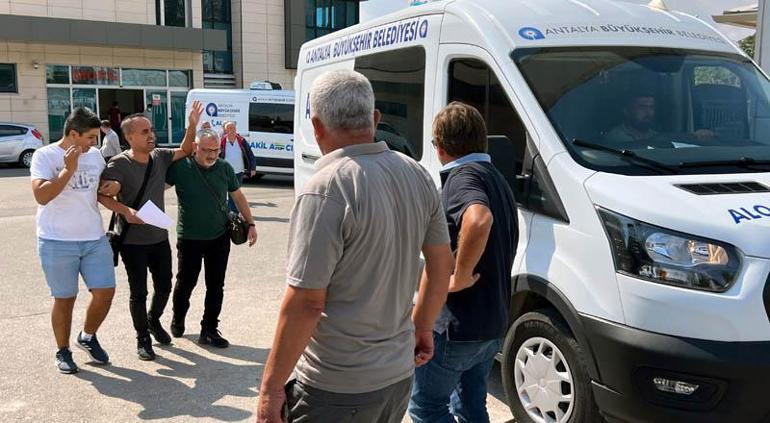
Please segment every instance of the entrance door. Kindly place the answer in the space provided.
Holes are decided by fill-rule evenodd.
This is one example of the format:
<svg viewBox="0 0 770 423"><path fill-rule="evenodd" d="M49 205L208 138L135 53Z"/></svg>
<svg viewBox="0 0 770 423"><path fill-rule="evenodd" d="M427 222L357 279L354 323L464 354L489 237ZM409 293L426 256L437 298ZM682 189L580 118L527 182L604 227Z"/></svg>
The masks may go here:
<svg viewBox="0 0 770 423"><path fill-rule="evenodd" d="M186 118L185 114L187 93L183 92L171 92L171 142L174 144L180 144L184 136L186 123Z"/></svg>
<svg viewBox="0 0 770 423"><path fill-rule="evenodd" d="M167 91L160 91L146 90L146 103L151 105L150 117L157 136L157 144L169 144L169 128L168 105L168 96Z"/></svg>

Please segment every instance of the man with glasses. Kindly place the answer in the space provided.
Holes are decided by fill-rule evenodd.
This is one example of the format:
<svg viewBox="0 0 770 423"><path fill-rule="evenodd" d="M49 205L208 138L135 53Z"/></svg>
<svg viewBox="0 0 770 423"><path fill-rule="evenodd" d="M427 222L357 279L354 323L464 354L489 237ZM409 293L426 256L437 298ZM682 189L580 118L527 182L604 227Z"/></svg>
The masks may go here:
<svg viewBox="0 0 770 423"><path fill-rule="evenodd" d="M190 306L190 297L197 283L202 263L205 263L205 277L206 291L199 343L220 348L228 347L229 343L218 330L219 317L222 307L225 278L230 250L230 239L227 227L229 211L227 205L228 194L234 201L239 212L249 224L248 244L253 247L257 238L257 233L248 203L240 188L240 182L230 164L219 157L221 149L219 136L213 130L205 129L199 132L195 141L194 156L172 165L167 176L167 183L174 186L178 197L178 219L177 230L178 272L173 294L173 316L171 328L173 337L182 337L185 331L185 318Z"/></svg>
<svg viewBox="0 0 770 423"><path fill-rule="evenodd" d="M146 203L150 201L163 211L166 174L171 164L192 154L195 131L203 109L201 103L195 101L188 119L188 126L181 147L173 149L156 148L156 135L150 121L142 114L130 115L123 120L121 128L131 148L111 159L102 175L103 183L100 192L100 202L106 207L119 215L117 227L123 239L120 252L128 277L130 293L129 305L134 328L137 334L137 353L140 360L155 360L150 334L161 344L170 344L171 338L161 325L160 320L171 292L172 260L167 230L146 224L136 216L138 210ZM147 309L147 270L152 274L154 290L149 313Z"/></svg>

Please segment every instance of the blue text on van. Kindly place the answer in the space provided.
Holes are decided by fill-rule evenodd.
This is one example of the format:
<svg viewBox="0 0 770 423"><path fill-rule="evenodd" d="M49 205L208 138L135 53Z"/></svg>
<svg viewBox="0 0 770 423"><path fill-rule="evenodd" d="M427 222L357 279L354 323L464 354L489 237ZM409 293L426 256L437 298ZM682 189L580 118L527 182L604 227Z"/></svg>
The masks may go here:
<svg viewBox="0 0 770 423"><path fill-rule="evenodd" d="M737 209L729 209L728 211L736 224L741 224L744 220L747 221L757 220L765 218L770 218L770 207L762 205L757 205L747 208L745 207Z"/></svg>

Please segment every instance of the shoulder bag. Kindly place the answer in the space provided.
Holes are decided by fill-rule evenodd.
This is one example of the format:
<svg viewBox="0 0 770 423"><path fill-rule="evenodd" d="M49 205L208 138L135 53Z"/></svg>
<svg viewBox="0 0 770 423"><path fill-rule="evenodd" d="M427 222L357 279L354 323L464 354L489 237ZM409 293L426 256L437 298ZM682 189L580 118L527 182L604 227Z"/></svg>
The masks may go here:
<svg viewBox="0 0 770 423"><path fill-rule="evenodd" d="M113 252L113 263L116 268L119 262L119 256L121 247L126 237L128 230L131 225L117 213L113 212L110 221L108 230L106 234ZM153 160L151 155L150 155L142 184L137 195L131 207L136 210L140 207L153 166ZM116 232L117 219L123 219L122 229L120 233Z"/></svg>
<svg viewBox="0 0 770 423"><path fill-rule="evenodd" d="M220 210L226 216L226 229L233 244L238 245L245 243L248 239L248 234L250 225L238 214L230 211L225 207L225 202L222 201L208 182L200 170L198 164L194 162L194 160L188 157L188 158L192 163L191 164L203 181L209 192Z"/></svg>

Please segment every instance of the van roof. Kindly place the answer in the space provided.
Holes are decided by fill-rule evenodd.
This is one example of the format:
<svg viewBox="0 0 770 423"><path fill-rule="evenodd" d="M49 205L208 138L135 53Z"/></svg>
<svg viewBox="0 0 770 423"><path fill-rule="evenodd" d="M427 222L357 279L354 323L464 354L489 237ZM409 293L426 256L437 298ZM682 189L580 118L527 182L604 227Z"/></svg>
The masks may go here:
<svg viewBox="0 0 770 423"><path fill-rule="evenodd" d="M464 31L441 31L441 43L468 43L468 30L472 30L480 37L487 40L497 48L505 48L509 52L516 48L531 47L611 45L653 46L741 53L728 39L709 24L696 17L677 11L662 10L645 4L636 4L613 0L446 0L410 7L339 31L311 41L303 45L302 51L372 28L417 16L445 14L445 24L449 16L462 20ZM495 36L502 33L505 37Z"/></svg>
<svg viewBox="0 0 770 423"><path fill-rule="evenodd" d="M193 89L188 92L188 97L202 96L211 97L211 96L227 98L227 97L236 96L244 98L249 98L251 102L272 102L289 104L294 102L295 91L291 90L261 90L239 89L215 89L201 88L199 89Z"/></svg>

